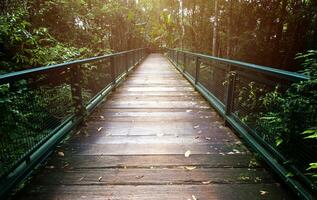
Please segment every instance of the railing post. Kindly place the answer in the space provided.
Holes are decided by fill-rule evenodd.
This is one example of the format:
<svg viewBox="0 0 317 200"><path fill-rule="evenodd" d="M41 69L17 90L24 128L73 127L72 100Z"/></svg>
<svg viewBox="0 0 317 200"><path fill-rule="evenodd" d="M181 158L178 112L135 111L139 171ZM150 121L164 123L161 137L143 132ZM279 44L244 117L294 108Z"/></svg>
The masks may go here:
<svg viewBox="0 0 317 200"><path fill-rule="evenodd" d="M179 52L176 50L175 49L176 53L176 66L178 66L178 59L179 55L178 57Z"/></svg>
<svg viewBox="0 0 317 200"><path fill-rule="evenodd" d="M82 78L82 73L81 69L79 65L77 65L71 67L71 92L72 96L73 104L75 108L75 114L79 116L83 115L85 110L83 101L82 96L82 89L80 84L81 76Z"/></svg>
<svg viewBox="0 0 317 200"><path fill-rule="evenodd" d="M196 63L195 70L195 84L196 86L199 80L200 70L200 60L198 56L197 56L195 60L195 65Z"/></svg>
<svg viewBox="0 0 317 200"><path fill-rule="evenodd" d="M173 62L177 61L176 60L176 55L175 57L176 51L173 51L168 49L167 52L168 50L168 55Z"/></svg>
<svg viewBox="0 0 317 200"><path fill-rule="evenodd" d="M132 54L133 66L135 66L135 51L132 51Z"/></svg>
<svg viewBox="0 0 317 200"><path fill-rule="evenodd" d="M110 59L111 75L112 84L115 85L116 85L116 81L115 68L115 63L114 56L111 56Z"/></svg>
<svg viewBox="0 0 317 200"><path fill-rule="evenodd" d="M236 72L234 71L229 71L228 78L228 82L226 98L225 113L226 115L230 115L232 111L233 107L234 99L234 93L236 78Z"/></svg>
<svg viewBox="0 0 317 200"><path fill-rule="evenodd" d="M135 65L137 65L138 61L138 51L136 49L135 54Z"/></svg>
<svg viewBox="0 0 317 200"><path fill-rule="evenodd" d="M186 69L186 55L183 51L183 73L185 73Z"/></svg>
<svg viewBox="0 0 317 200"><path fill-rule="evenodd" d="M126 72L128 75L129 66L128 57L128 53L129 52L125 53L125 60Z"/></svg>

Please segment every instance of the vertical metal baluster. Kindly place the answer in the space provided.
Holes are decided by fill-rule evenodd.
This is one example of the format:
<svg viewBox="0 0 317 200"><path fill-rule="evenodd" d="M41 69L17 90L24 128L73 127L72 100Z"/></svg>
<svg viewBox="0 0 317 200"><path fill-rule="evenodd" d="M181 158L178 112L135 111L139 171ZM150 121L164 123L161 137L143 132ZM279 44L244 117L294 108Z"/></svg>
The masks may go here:
<svg viewBox="0 0 317 200"><path fill-rule="evenodd" d="M71 88L72 98L74 105L75 111L75 115L80 116L82 116L84 113L84 109L85 111L82 95L82 89L80 83L80 81L82 77L82 73L81 69L79 65L75 65L77 66L71 66L71 72L70 70L71 76Z"/></svg>
<svg viewBox="0 0 317 200"><path fill-rule="evenodd" d="M176 66L178 66L179 54L178 50L177 52L176 50Z"/></svg>
<svg viewBox="0 0 317 200"><path fill-rule="evenodd" d="M201 61L200 63L200 58L197 56L195 60L195 65L196 63L195 70L195 84L196 86L199 80L200 70L200 65Z"/></svg>
<svg viewBox="0 0 317 200"><path fill-rule="evenodd" d="M126 72L128 76L129 66L128 57L128 53L125 53L125 60Z"/></svg>
<svg viewBox="0 0 317 200"><path fill-rule="evenodd" d="M133 66L135 66L135 51L132 51L132 54Z"/></svg>
<svg viewBox="0 0 317 200"><path fill-rule="evenodd" d="M225 113L226 115L230 115L232 111L233 107L234 99L234 94L236 78L236 72L234 71L230 71L228 75L228 82L226 98Z"/></svg>
<svg viewBox="0 0 317 200"><path fill-rule="evenodd" d="M183 73L185 73L186 69L186 55L183 51Z"/></svg>
<svg viewBox="0 0 317 200"><path fill-rule="evenodd" d="M110 59L110 64L111 72L111 76L112 84L115 85L116 85L116 81L115 68L115 62L114 58L115 60L114 56L111 56Z"/></svg>

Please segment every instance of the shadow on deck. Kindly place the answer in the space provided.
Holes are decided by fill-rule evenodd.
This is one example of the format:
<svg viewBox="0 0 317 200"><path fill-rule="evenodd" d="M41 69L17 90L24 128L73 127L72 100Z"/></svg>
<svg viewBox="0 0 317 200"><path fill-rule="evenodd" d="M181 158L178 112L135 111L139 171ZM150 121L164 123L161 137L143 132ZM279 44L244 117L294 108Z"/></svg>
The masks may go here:
<svg viewBox="0 0 317 200"><path fill-rule="evenodd" d="M61 144L43 169L39 170L34 176L30 184L16 195L16 199L142 199L146 200L177 199L232 199L236 200L257 199L290 199L286 192L268 171L256 162L253 155L235 135L229 128L225 127L223 121L203 98L161 54L151 54L127 79L89 118L86 126L81 128L79 132L73 134L68 140Z"/></svg>

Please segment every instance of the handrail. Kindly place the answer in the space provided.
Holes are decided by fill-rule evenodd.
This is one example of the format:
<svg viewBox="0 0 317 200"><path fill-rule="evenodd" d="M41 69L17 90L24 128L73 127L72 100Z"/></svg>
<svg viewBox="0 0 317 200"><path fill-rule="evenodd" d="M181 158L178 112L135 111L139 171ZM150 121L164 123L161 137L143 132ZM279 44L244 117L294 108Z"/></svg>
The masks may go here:
<svg viewBox="0 0 317 200"><path fill-rule="evenodd" d="M166 48L168 58L171 62L207 100L220 114L225 120L226 124L233 128L250 146L253 150L257 152L263 159L290 188L294 190L301 199L311 200L317 193L317 187L296 164L289 161L293 155L286 155L276 147L275 142L270 140L270 133L262 132L258 130L258 119L261 115L260 99L268 92L275 90L276 86L282 84L284 90L288 88L292 83L309 80L309 77L301 74L243 62L215 57L176 49ZM297 150L308 155L310 149L303 145ZM276 85L272 85L272 80L276 81ZM289 176L290 171L295 176ZM204 67L201 67L203 62Z"/></svg>
<svg viewBox="0 0 317 200"><path fill-rule="evenodd" d="M35 73L39 73L48 72L46 71L61 69L74 66L101 60L111 57L115 56L122 55L132 52L138 51L143 49L145 48L138 48L140 49L135 49L126 51L109 54L104 55L100 56L83 59L65 62L63 63L39 67L20 71L12 72L0 75L0 84L3 84L7 82L11 82L17 79L26 77L29 75L34 75Z"/></svg>
<svg viewBox="0 0 317 200"><path fill-rule="evenodd" d="M175 49L166 48L167 50L171 50L184 53L201 58L208 59L221 62L225 64L233 65L242 68L256 71L269 74L279 76L292 81L302 81L307 80L310 78L308 76L298 73L274 68L270 67L253 64L240 61L232 60L213 56L197 53Z"/></svg>
<svg viewBox="0 0 317 200"><path fill-rule="evenodd" d="M140 64L147 54L146 48L140 48L131 50L57 64L4 74L0 76L0 86L6 88L0 94L0 107L1 111L0 132L1 136L0 147L0 199L4 198L14 187L28 176L33 169L47 157L54 148L70 131L74 130L81 123L85 116L89 114L101 103L104 98L120 84L133 68ZM12 126L10 130L6 130L11 121Z"/></svg>

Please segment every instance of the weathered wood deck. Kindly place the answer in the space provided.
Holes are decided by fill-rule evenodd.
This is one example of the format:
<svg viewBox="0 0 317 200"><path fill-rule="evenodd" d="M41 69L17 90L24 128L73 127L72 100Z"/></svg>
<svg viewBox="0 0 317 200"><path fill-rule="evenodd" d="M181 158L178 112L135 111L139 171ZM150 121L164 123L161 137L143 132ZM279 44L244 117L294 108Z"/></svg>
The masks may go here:
<svg viewBox="0 0 317 200"><path fill-rule="evenodd" d="M169 62L161 54L151 54L108 99L94 113L90 118L86 126L59 147L44 169L38 171L32 180L15 198L20 199L126 199L151 200L174 199L231 199L235 200L278 199L291 199L266 169L256 163L252 154L224 124L220 117ZM185 152L190 152L189 158L184 156Z"/></svg>

